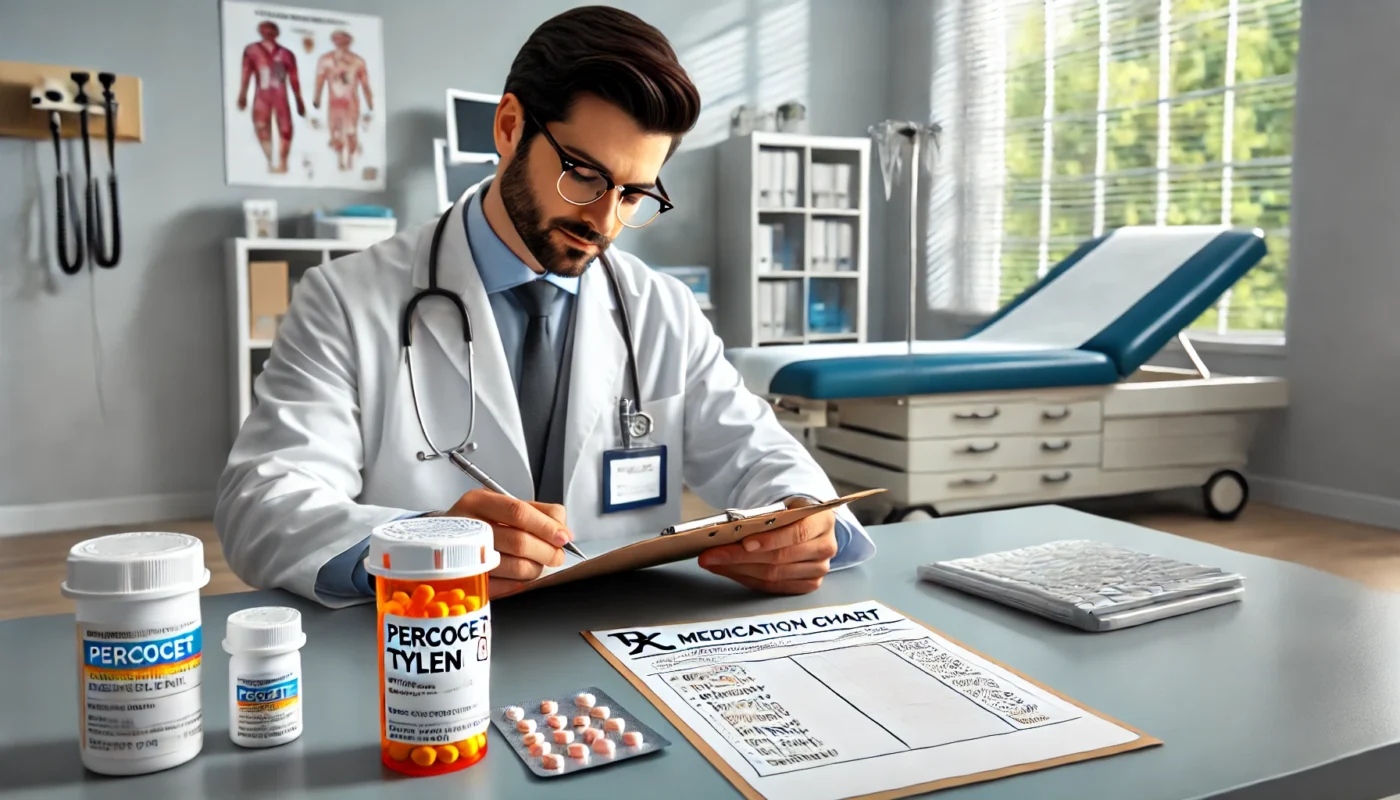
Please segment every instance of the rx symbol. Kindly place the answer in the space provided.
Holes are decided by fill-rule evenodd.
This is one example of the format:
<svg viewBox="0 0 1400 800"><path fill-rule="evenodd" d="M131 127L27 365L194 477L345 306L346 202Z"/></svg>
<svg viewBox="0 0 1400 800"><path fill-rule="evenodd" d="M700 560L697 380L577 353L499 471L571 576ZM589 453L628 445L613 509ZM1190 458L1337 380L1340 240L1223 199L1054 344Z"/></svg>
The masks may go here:
<svg viewBox="0 0 1400 800"><path fill-rule="evenodd" d="M674 646L658 643L654 640L660 633L645 634L638 631L629 631L620 633L610 633L609 635L618 639L622 645L632 647L629 656L635 656L642 652L646 647L651 647L661 651L667 651L676 650Z"/></svg>

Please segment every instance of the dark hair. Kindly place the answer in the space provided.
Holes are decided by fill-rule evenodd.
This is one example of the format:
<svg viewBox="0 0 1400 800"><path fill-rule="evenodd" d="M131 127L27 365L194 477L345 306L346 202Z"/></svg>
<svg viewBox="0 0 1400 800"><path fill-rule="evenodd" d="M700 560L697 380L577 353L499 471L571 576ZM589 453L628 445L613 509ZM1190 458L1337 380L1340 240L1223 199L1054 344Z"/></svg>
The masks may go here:
<svg viewBox="0 0 1400 800"><path fill-rule="evenodd" d="M503 92L515 94L526 109L541 125L565 119L580 94L593 94L623 109L646 131L673 135L671 153L677 148L681 137L694 126L700 112L700 96L664 34L631 13L605 6L584 6L564 12L541 24L524 43L512 64ZM527 141L538 131L527 116L521 142Z"/></svg>

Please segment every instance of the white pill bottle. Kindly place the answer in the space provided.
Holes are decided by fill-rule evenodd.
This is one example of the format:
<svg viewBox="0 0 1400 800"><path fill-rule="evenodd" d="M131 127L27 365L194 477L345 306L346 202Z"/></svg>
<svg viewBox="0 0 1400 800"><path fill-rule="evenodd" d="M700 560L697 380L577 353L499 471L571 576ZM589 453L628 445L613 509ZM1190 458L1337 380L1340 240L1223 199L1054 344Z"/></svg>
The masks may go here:
<svg viewBox="0 0 1400 800"><path fill-rule="evenodd" d="M203 749L202 674L203 647L200 590L211 578L204 562L202 541L186 534L162 532L130 532L82 541L70 550L62 593L76 602L79 746L83 765L92 771L109 775L137 775L171 768L193 759Z"/></svg>
<svg viewBox="0 0 1400 800"><path fill-rule="evenodd" d="M256 607L235 612L228 617L223 649L229 653L229 735L234 744L252 748L270 747L287 743L299 737L303 729L303 686L300 650L307 640L302 630L300 611L286 607Z"/></svg>

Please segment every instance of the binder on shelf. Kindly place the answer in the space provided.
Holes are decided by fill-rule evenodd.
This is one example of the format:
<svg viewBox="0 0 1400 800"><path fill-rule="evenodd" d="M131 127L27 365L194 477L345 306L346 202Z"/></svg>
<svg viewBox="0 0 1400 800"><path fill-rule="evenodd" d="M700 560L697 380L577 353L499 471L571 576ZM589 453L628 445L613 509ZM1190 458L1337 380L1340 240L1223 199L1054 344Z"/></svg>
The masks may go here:
<svg viewBox="0 0 1400 800"><path fill-rule="evenodd" d="M851 164L839 163L834 165L832 206L838 208L848 209L853 207L851 200Z"/></svg>
<svg viewBox="0 0 1400 800"><path fill-rule="evenodd" d="M783 191L782 198L784 208L795 208L801 206L800 195L800 172L799 153L795 150L787 150L782 152L783 158Z"/></svg>
<svg viewBox="0 0 1400 800"><path fill-rule="evenodd" d="M772 272L775 268L774 260L776 232L773 225L762 223L757 226L754 242L755 246L754 261L756 271L761 274Z"/></svg>
<svg viewBox="0 0 1400 800"><path fill-rule="evenodd" d="M832 193L831 188L831 177L830 165L814 161L811 166L812 208L826 208L830 206Z"/></svg>
<svg viewBox="0 0 1400 800"><path fill-rule="evenodd" d="M822 228L822 233L826 235L826 272L835 272L840 269L841 253L841 229L849 226L846 220L826 220L826 224Z"/></svg>
<svg viewBox="0 0 1400 800"><path fill-rule="evenodd" d="M838 229L839 236L836 250L837 254L836 270L843 272L854 272L856 267L854 256L854 222L844 221Z"/></svg>

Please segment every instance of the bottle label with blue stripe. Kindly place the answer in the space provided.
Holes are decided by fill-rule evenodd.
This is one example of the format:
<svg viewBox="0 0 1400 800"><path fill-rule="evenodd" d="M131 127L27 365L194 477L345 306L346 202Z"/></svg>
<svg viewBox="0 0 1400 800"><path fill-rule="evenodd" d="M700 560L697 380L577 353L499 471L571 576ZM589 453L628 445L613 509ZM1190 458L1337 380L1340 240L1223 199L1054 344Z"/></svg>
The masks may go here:
<svg viewBox="0 0 1400 800"><path fill-rule="evenodd" d="M302 725L300 682L299 676L290 670L274 673L238 676L235 681L236 705L235 735L246 740L275 740L299 732Z"/></svg>
<svg viewBox="0 0 1400 800"><path fill-rule="evenodd" d="M202 627L198 618L181 623L138 629L93 623L79 623L78 633L82 667L81 676L80 742L84 749L112 757L138 759L156 757L202 743L201 671L202 667Z"/></svg>

